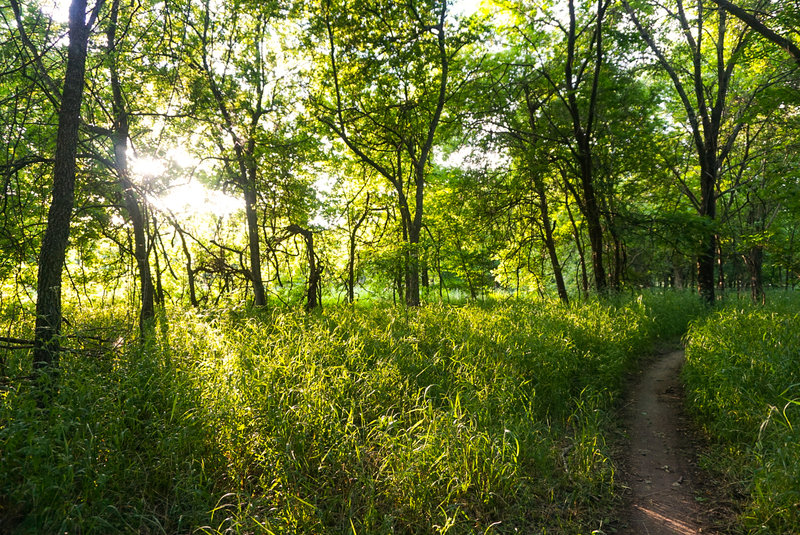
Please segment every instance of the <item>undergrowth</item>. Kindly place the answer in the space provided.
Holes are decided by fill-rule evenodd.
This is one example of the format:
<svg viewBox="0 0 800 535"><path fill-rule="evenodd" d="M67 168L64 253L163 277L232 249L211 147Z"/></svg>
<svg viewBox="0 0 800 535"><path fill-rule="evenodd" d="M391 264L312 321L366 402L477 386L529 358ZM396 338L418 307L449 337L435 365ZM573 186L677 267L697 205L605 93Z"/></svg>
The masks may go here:
<svg viewBox="0 0 800 535"><path fill-rule="evenodd" d="M689 295L648 293L642 297L562 306L556 303L518 301L457 307L432 305L410 310L398 307L332 308L323 312L227 310L172 312L147 343L121 343L125 335L110 337L104 351L78 349L61 357L61 388L49 409L37 409L33 386L24 380L9 381L0 392L0 532L149 533L589 533L603 526L619 491L604 435L628 373L656 338L679 335L691 315L700 312L699 300ZM74 310L72 325L114 327L107 313L94 317ZM9 375L25 376L28 356L17 352L9 357Z"/></svg>
<svg viewBox="0 0 800 535"><path fill-rule="evenodd" d="M687 339L687 362L684 368L688 405L712 439L713 445L704 462L707 466L738 482L749 498L741 522L744 532L755 534L800 534L800 315L798 311L800 300L797 296L773 294L767 306L732 304L692 326Z"/></svg>

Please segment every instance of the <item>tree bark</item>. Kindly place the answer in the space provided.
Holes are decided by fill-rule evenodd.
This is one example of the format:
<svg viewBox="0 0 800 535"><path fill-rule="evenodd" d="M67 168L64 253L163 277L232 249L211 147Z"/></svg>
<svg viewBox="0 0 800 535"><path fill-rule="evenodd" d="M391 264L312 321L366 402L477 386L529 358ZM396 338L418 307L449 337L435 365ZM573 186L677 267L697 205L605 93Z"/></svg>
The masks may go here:
<svg viewBox="0 0 800 535"><path fill-rule="evenodd" d="M356 243L357 234L360 227L363 223L368 215L370 210L369 206L370 198L369 192L366 197L366 205L364 211L357 221L354 223L349 235L348 268L348 279L347 283L348 301L350 304L354 303L355 269Z"/></svg>
<svg viewBox="0 0 800 535"><path fill-rule="evenodd" d="M563 272L557 254L553 232L553 226L551 222L543 187L539 190L537 186L537 194L539 195L541 206L541 223L540 228L554 274L558 294L560 299L563 303L568 304L569 300L568 295L563 277ZM541 182L541 178L537 181Z"/></svg>
<svg viewBox="0 0 800 535"><path fill-rule="evenodd" d="M649 29L644 27L627 0L623 0L622 4L642 37L670 78L686 113L700 169L700 198L697 206L698 214L707 220L708 228L701 234L697 262L697 281L700 293L705 302L710 305L715 301L715 258L717 247L717 236L714 224L716 219L717 187L721 165L733 147L743 123L734 124L721 143L722 126L730 82L741 51L748 39L748 33L744 32L734 39L727 34L726 11L719 7L716 31L716 69L714 83L710 86L706 86L703 70L703 56L706 52L702 40L714 35L705 25L705 14L700 6L698 16L691 22L679 1L677 13L668 13L679 22L688 51L692 70L678 69L665 55ZM680 77L688 73L687 85ZM693 90L694 96L690 97L687 87ZM729 43L733 43L732 50L726 48ZM693 31L690 22L696 26ZM725 61L726 51L729 55Z"/></svg>
<svg viewBox="0 0 800 535"><path fill-rule="evenodd" d="M309 275L308 276L306 296L306 310L310 311L320 306L319 296L321 292L321 270L318 265L314 245L313 232L298 225L294 224L287 227L287 231L291 234L300 234L305 240Z"/></svg>
<svg viewBox="0 0 800 535"><path fill-rule="evenodd" d="M255 188L255 169L252 169L251 175L244 186L245 210L247 223L249 252L250 272L250 278L253 286L254 296L254 306L259 307L266 307L266 296L262 276L260 245L256 207L257 198Z"/></svg>
<svg viewBox="0 0 800 535"><path fill-rule="evenodd" d="M52 197L38 265L35 341L33 360L34 370L55 369L58 365L60 346L59 338L62 319L61 294L61 278L65 260L74 200L78 138L81 105L83 94L89 29L86 23L86 0L72 0L69 11L69 36L68 55L60 108L58 112L58 128L57 132Z"/></svg>
<svg viewBox="0 0 800 535"><path fill-rule="evenodd" d="M606 293L607 285L603 256L603 231L593 176L594 170L592 144L593 129L596 119L596 108L599 84L599 74L603 59L602 30L605 7L603 0L598 0L595 34L595 57L592 78L592 86L588 109L586 113L586 126L582 124L581 115L576 96L577 89L573 71L573 66L577 36L574 0L570 0L568 5L570 19L567 40L567 60L565 64L565 79L568 109L572 118L575 146L574 155L579 168L582 193L579 205L586 220L592 258L592 265L596 291L600 294Z"/></svg>
<svg viewBox="0 0 800 535"><path fill-rule="evenodd" d="M260 244L257 211L257 191L256 187L257 169L255 158L255 131L264 111L260 93L248 125L248 139L243 139L237 133L234 118L229 109L228 104L216 80L216 71L209 60L207 46L209 29L212 15L208 2L206 2L203 32L203 67L214 99L223 121L223 128L232 139L237 167L233 178L243 193L248 234L249 262L250 266L248 275L254 291L254 307L266 307L266 295L263 283L261 267Z"/></svg>
<svg viewBox="0 0 800 535"><path fill-rule="evenodd" d="M583 244L578 227L572 213L572 211L569 206L569 200L567 197L565 204L567 211L573 230L574 237L579 258L580 272L580 278L581 286L583 290L584 296L588 296L589 288L588 275L587 271Z"/></svg>
<svg viewBox="0 0 800 535"><path fill-rule="evenodd" d="M398 206L401 212L406 247L405 256L405 302L407 306L420 306L420 262L419 245L423 222L423 211L426 174L436 133L448 95L450 60L446 47L446 18L448 1L444 1L438 11L436 24L422 27L422 32L430 32L435 35L439 58L438 89L434 106L425 123L425 130L417 139L412 138L417 132L395 132L391 127L382 132L389 135L395 143L396 162L388 163L381 160L385 155L383 146L371 156L369 147L352 139L348 131L342 97L333 28L329 17L330 13L326 13L325 22L329 44L329 53L336 104L334 119L323 118L322 122L338 135L351 151L363 162L371 167L391 183L398 195ZM414 211L412 215L406 192L402 165L404 158L411 163ZM370 130L382 122L372 120ZM420 16L410 4L415 16ZM370 116L370 112L364 112L364 116Z"/></svg>
<svg viewBox="0 0 800 535"><path fill-rule="evenodd" d="M764 304L765 300L765 295L763 285L762 266L763 268L763 248L760 246L752 246L745 258L745 262L748 268L750 278L751 298L754 303Z"/></svg>
<svg viewBox="0 0 800 535"><path fill-rule="evenodd" d="M559 298L565 304L569 303L568 295L563 277L562 268L558 258L553 234L554 226L550 219L549 206L544 181L541 175L534 166L533 162L529 162L530 175L538 201L541 218L540 231L548 253L553 271ZM531 132L535 132L537 123L535 114L537 106L532 99L529 87L525 85L523 89L525 93L528 120Z"/></svg>
<svg viewBox="0 0 800 535"><path fill-rule="evenodd" d="M112 109L114 120L111 137L114 149L116 171L125 206L134 231L134 255L139 273L141 306L140 313L140 332L144 334L155 315L154 304L154 289L149 261L145 227L146 223L137 194L131 181L127 155L129 134L128 113L118 73L118 65L119 59L116 55L116 35L118 24L119 0L113 0L107 33L108 53L111 57L110 74L110 82L113 96Z"/></svg>
<svg viewBox="0 0 800 535"><path fill-rule="evenodd" d="M699 292L706 304L711 304L716 300L715 289L715 262L717 246L717 237L715 229L711 228L702 234L700 250L697 262L697 280ZM709 227L716 218L716 188L718 171L716 161L715 148L717 135L713 142L707 141L704 147L705 154L702 155L700 180L701 194L699 215L709 220ZM696 82L702 84L701 80Z"/></svg>

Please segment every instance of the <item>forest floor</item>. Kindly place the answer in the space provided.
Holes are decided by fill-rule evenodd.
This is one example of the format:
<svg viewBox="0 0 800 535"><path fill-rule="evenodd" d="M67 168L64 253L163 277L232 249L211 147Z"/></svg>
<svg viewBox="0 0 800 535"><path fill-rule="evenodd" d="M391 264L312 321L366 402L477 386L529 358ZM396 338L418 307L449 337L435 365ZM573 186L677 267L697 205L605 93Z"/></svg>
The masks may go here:
<svg viewBox="0 0 800 535"><path fill-rule="evenodd" d="M714 486L697 467L698 438L683 410L683 393L679 375L684 359L684 351L673 347L658 354L646 363L639 375L635 378L622 414L626 440L622 461L624 482L629 489L618 532L633 535L687 535L720 533L719 526L729 524L732 517L730 511L720 511L719 505L724 499L717 500L714 496Z"/></svg>

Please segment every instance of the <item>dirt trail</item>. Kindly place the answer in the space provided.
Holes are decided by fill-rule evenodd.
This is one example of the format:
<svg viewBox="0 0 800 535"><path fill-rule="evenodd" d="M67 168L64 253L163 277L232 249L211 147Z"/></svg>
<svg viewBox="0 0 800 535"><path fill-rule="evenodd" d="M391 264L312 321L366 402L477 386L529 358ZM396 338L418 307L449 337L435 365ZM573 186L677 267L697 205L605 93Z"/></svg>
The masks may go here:
<svg viewBox="0 0 800 535"><path fill-rule="evenodd" d="M618 533L642 535L658 535L675 534L688 535L713 533L702 521L700 509L695 499L694 470L690 460L694 456L691 442L686 435L686 423L683 418L679 372L684 359L683 350L677 350L657 357L645 368L633 389L624 415L629 441L625 470L630 491L629 513L624 526Z"/></svg>

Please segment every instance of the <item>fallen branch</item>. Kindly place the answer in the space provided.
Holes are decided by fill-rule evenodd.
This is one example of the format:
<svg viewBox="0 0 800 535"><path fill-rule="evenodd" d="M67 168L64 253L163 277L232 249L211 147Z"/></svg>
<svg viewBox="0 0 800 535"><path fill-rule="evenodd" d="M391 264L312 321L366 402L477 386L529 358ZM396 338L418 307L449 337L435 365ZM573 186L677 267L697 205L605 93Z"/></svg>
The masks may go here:
<svg viewBox="0 0 800 535"><path fill-rule="evenodd" d="M0 349L5 350L13 350L30 349L34 348L34 341L10 337L0 337Z"/></svg>

